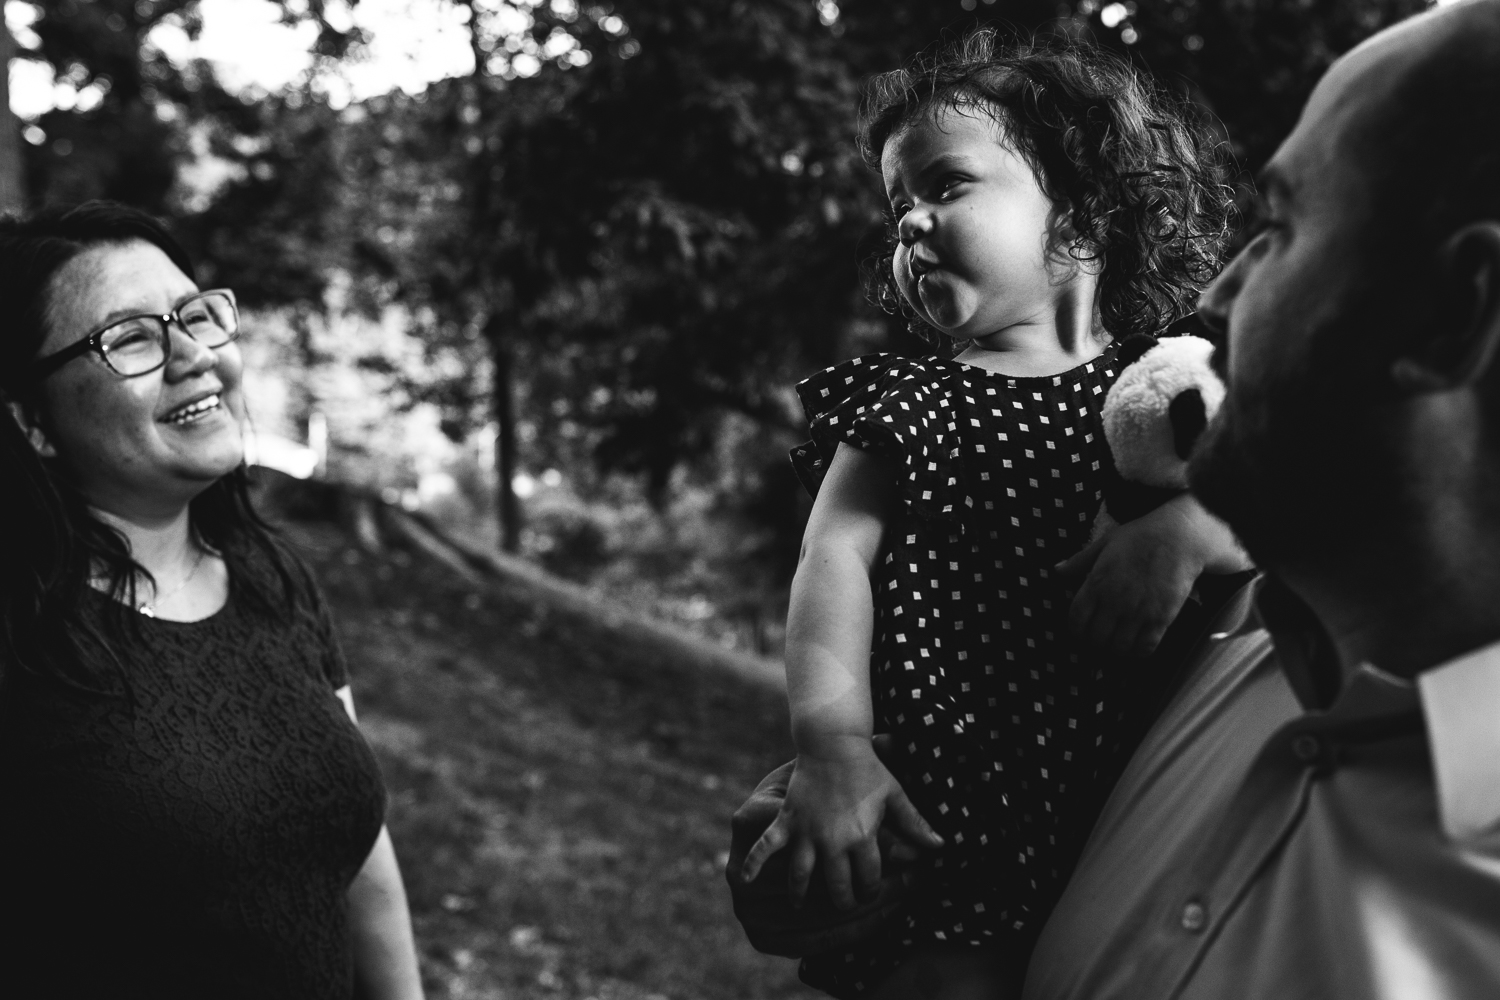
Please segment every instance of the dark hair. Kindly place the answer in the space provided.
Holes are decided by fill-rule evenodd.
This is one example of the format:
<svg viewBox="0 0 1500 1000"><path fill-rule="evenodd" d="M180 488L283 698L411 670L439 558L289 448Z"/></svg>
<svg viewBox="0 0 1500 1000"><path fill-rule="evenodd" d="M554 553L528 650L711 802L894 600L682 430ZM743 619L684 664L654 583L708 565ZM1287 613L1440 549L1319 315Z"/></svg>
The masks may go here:
<svg viewBox="0 0 1500 1000"><path fill-rule="evenodd" d="M135 602L137 580L151 576L132 556L126 537L91 514L87 502L55 460L41 459L9 412L0 415L0 478L8 499L7 522L0 530L0 672L15 664L94 691L98 678L89 663L102 655L118 664L113 645L125 638L136 618L124 610ZM19 405L29 421L47 422L39 390L30 369L47 334L47 317L57 275L67 263L89 248L141 240L159 247L190 279L195 272L186 254L160 223L145 213L119 204L95 200L75 207L46 208L29 217L0 217L0 402ZM253 606L267 613L290 612L296 597L291 558L249 501L247 470L243 464L198 495L190 504L190 524L199 542L222 556L230 566L232 585L243 590ZM114 602L99 626L84 612L91 576L102 573ZM276 594L263 573L245 572L245 557L257 551L269 561L282 591Z"/></svg>
<svg viewBox="0 0 1500 1000"><path fill-rule="evenodd" d="M1040 186L1055 206L1048 253L1101 263L1099 306L1104 326L1114 337L1157 332L1192 309L1198 293L1220 271L1231 230L1234 198L1226 149L1189 101L1167 94L1126 63L1086 42L1000 44L993 29L984 28L937 52L920 56L907 67L877 76L868 85L861 113L860 140L865 160L877 169L886 142L922 116L943 108L972 109L992 116L1035 173ZM866 276L871 295L885 311L905 315L916 331L931 341L936 334L919 321L895 284L891 263L898 235L892 226L883 253L870 263Z"/></svg>

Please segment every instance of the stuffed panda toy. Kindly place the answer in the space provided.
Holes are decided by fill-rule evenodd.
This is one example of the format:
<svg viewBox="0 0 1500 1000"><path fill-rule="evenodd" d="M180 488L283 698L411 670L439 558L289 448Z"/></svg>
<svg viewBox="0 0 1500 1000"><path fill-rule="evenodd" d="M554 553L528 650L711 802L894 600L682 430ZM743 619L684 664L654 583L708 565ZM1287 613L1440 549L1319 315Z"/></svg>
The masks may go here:
<svg viewBox="0 0 1500 1000"><path fill-rule="evenodd" d="M1211 365L1213 343L1189 334L1174 335L1177 329L1192 328L1190 316L1159 339L1141 334L1123 339L1115 354L1119 375L1106 396L1102 414L1103 428L1116 470L1106 481L1091 544L1122 523L1138 518L1186 491L1188 458L1201 433L1224 401L1225 387ZM1120 717L1138 720L1111 737L1109 761L1095 777L1098 794L1106 797L1147 729L1173 696L1195 660L1191 657L1231 599L1254 575L1254 571L1201 576L1153 653L1123 669L1102 671L1106 683L1111 684Z"/></svg>
<svg viewBox="0 0 1500 1000"><path fill-rule="evenodd" d="M1104 487L1104 502L1092 530L1095 540L1116 525L1137 518L1187 489L1187 460L1196 441L1223 401L1225 388L1210 364L1214 345L1201 337L1186 335L1157 338L1140 333L1123 339L1115 360L1121 367L1119 376L1107 394L1103 409L1104 430L1117 473Z"/></svg>

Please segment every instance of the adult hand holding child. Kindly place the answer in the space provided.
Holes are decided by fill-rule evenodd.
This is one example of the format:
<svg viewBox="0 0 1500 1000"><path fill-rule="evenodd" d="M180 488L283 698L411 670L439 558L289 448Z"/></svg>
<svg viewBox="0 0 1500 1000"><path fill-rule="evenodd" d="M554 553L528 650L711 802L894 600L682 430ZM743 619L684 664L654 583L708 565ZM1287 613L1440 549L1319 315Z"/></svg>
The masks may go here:
<svg viewBox="0 0 1500 1000"><path fill-rule="evenodd" d="M788 772L783 798L773 819L746 856L741 873L745 882L755 881L770 858L785 849L789 901L794 908L802 909L815 867L821 867L832 906L846 912L879 896L881 888L883 852L877 838L882 829L916 847L939 848L944 843L917 811L900 784L877 755L870 739L851 736L822 740L815 750L801 748L794 767Z"/></svg>
<svg viewBox="0 0 1500 1000"><path fill-rule="evenodd" d="M849 946L872 933L896 911L916 875L913 863L922 851L883 824L874 838L881 863L878 876L852 908L837 905L821 880L805 882L805 895L794 894L791 884L790 853L765 851L752 867L748 860L752 850L762 851L768 830L780 817L798 761L790 761L768 774L731 819L732 838L726 873L736 914L753 946L762 952L790 957L800 957ZM870 741L877 757L888 758L889 737L881 735Z"/></svg>
<svg viewBox="0 0 1500 1000"><path fill-rule="evenodd" d="M1177 633L1195 633L1244 580L1206 581L1192 614L1182 615L1201 578L1239 574L1253 567L1231 530L1188 493L1188 462L1196 443L1224 398L1224 386L1215 365L1213 340L1195 335L1205 330L1193 317L1174 323L1162 339L1140 333L1124 340L1117 356L1120 377L1105 396L1103 426L1115 471L1104 483L1104 501L1089 544L1054 569L1061 581L1077 589L1068 615L1072 631L1083 646L1116 657L1146 658L1156 651L1177 621ZM1170 642L1167 659L1180 660L1187 642Z"/></svg>
<svg viewBox="0 0 1500 1000"><path fill-rule="evenodd" d="M1077 588L1068 617L1074 634L1082 645L1116 657L1144 658L1156 651L1204 574L1230 576L1254 567L1228 527L1186 492L1141 517L1118 526L1059 564L1054 571L1062 581Z"/></svg>

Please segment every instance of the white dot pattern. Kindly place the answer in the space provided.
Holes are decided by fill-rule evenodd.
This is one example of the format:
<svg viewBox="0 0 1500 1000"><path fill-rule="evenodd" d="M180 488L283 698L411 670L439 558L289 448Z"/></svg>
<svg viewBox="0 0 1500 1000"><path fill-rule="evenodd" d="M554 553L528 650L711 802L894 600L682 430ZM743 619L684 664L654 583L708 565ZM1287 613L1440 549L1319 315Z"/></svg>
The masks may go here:
<svg viewBox="0 0 1500 1000"><path fill-rule="evenodd" d="M1011 378L952 361L876 355L841 363L798 384L815 440L792 452L800 476L813 493L840 441L883 455L902 469L902 507L888 530L873 579L877 616L871 663L878 731L891 733L901 756L896 770L920 812L947 840L899 921L857 948L803 960L803 980L836 996L859 996L872 989L917 945L937 943L1015 947L1022 958L1054 903L1090 825L1094 779L1119 742L1128 706L1110 693L1102 665L1078 653L1066 623L1070 599L1050 568L1085 545L1112 465L1102 430L1102 403L1114 376L1112 347L1096 360L1056 377Z"/></svg>

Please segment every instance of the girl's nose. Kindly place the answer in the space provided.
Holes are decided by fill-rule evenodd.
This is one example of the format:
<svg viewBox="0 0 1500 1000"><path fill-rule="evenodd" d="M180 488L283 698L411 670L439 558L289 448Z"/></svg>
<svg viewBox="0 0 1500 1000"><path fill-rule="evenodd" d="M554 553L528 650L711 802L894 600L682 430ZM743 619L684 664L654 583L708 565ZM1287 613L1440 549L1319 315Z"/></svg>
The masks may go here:
<svg viewBox="0 0 1500 1000"><path fill-rule="evenodd" d="M214 349L205 346L181 329L175 323L168 327L171 340L171 356L166 367L166 374L169 380L176 381L184 380L212 369L217 364L217 356Z"/></svg>
<svg viewBox="0 0 1500 1000"><path fill-rule="evenodd" d="M923 208L914 207L906 212L902 217L898 225L898 238L903 245L910 247L922 236L931 231L933 223L931 212Z"/></svg>

